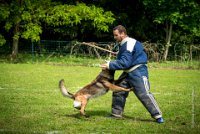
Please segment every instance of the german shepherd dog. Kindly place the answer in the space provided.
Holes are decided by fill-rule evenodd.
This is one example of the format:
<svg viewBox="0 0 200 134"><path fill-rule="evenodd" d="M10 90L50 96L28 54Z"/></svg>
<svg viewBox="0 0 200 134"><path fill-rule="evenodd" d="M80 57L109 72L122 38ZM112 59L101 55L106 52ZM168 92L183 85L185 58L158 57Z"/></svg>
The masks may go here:
<svg viewBox="0 0 200 134"><path fill-rule="evenodd" d="M110 90L114 91L112 92L123 91L130 91L130 89L128 89L112 84L114 81L114 73L116 72L109 70L102 70L98 76L97 76L95 80L92 81L92 82L81 89L74 94L71 93L65 88L64 83L64 79L60 80L59 85L60 90L63 95L64 96L70 98L74 100L74 108L79 109L81 115L85 116L85 109L89 99L104 95L105 94Z"/></svg>

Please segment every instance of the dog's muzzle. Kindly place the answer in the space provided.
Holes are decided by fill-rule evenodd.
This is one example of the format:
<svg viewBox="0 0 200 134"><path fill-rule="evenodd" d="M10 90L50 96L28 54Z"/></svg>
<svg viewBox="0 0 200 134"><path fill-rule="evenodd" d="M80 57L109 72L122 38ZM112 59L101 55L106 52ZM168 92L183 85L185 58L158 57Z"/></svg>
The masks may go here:
<svg viewBox="0 0 200 134"><path fill-rule="evenodd" d="M75 108L80 109L81 105L81 103L82 102L78 101L75 100L73 105L74 107Z"/></svg>

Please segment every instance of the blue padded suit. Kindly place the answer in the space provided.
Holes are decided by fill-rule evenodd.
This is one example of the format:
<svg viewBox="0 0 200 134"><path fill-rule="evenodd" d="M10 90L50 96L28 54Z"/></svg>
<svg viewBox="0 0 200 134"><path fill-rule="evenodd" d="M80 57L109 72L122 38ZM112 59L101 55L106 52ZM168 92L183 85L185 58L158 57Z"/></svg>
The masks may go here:
<svg viewBox="0 0 200 134"><path fill-rule="evenodd" d="M109 62L109 69L112 70L129 70L123 72L116 83L120 83L119 85L123 86L124 87L133 88L133 90L138 99L139 99L147 110L148 110L152 117L156 119L162 117L162 114L156 101L154 97L150 92L150 87L148 79L148 70L146 65L144 64L147 64L147 56L141 43L133 38L127 37L120 43L120 48L116 60L112 61ZM112 114L122 115L124 110L125 103L129 92L125 92L124 91L120 92L115 92L113 93L112 106ZM135 68L133 69L131 71L131 68Z"/></svg>

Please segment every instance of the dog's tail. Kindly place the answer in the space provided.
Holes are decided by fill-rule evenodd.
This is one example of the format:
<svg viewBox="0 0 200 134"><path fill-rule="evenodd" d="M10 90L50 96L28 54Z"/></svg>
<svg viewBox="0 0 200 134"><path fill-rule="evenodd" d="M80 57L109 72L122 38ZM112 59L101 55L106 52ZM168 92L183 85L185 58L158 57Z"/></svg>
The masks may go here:
<svg viewBox="0 0 200 134"><path fill-rule="evenodd" d="M69 98L74 99L74 95L72 93L68 92L69 91L65 88L64 83L64 79L63 79L59 81L59 86L60 90L63 95L64 96Z"/></svg>

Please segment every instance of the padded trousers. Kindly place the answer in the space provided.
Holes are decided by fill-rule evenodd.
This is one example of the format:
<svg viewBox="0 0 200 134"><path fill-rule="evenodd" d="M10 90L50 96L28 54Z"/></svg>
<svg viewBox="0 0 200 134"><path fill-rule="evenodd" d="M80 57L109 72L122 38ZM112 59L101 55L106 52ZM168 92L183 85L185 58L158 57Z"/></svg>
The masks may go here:
<svg viewBox="0 0 200 134"><path fill-rule="evenodd" d="M162 113L153 95L150 91L150 86L148 78L148 70L146 65L143 65L128 73L124 72L120 75L119 79L115 81L116 84L123 87L128 88L132 88L133 92L148 111L152 117L156 119L162 117ZM119 91L121 92L113 92L112 101L112 114L122 115L123 113L126 101L126 99L128 96L129 92L123 91Z"/></svg>

